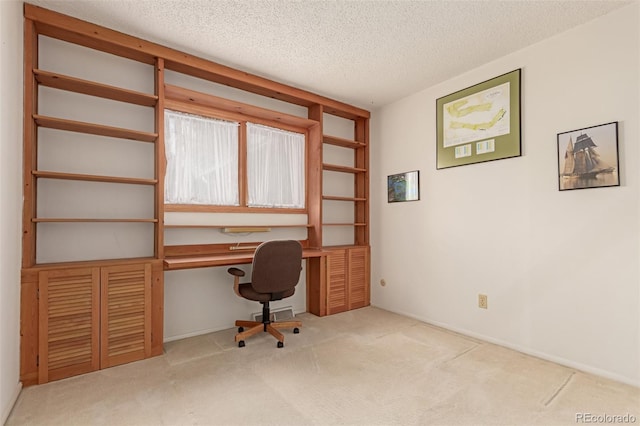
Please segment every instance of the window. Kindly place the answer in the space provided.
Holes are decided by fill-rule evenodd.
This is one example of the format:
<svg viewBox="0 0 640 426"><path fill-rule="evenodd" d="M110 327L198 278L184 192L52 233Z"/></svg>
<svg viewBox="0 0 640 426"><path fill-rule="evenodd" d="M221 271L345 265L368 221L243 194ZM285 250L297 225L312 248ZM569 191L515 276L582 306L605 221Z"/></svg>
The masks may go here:
<svg viewBox="0 0 640 426"><path fill-rule="evenodd" d="M248 206L256 207L305 208L305 134L295 133L261 125L247 123L247 167L248 189Z"/></svg>
<svg viewBox="0 0 640 426"><path fill-rule="evenodd" d="M165 147L167 162L165 181L165 204L193 204L239 206L238 180L238 129L239 123L214 119L175 111L165 110Z"/></svg>
<svg viewBox="0 0 640 426"><path fill-rule="evenodd" d="M304 209L306 193L306 158L305 154L306 134L294 132L259 124L222 120L165 109L165 147L167 163L165 181L165 204L180 205L235 206L242 208L267 208Z"/></svg>

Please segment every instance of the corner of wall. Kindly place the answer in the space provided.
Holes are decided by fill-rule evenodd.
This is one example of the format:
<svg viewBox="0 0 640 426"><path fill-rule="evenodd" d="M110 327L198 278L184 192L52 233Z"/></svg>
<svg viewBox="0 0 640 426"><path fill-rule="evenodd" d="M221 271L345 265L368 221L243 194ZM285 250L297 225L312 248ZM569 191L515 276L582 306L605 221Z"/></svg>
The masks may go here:
<svg viewBox="0 0 640 426"><path fill-rule="evenodd" d="M21 192L22 136L22 90L23 84L22 65L23 61L22 32L22 20L23 2L16 0L0 1L0 40L1 44L0 73L0 87L3 95L0 99L0 190L3 198L0 207L0 308L0 343L0 413L2 417L0 421L4 424L17 400L21 387L19 379L20 363L20 281L21 247Z"/></svg>

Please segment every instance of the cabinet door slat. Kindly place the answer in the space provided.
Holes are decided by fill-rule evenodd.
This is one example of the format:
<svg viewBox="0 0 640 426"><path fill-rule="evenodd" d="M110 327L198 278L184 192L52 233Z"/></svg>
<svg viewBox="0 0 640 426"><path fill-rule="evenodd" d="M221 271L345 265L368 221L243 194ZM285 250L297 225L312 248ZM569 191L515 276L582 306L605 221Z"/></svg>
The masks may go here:
<svg viewBox="0 0 640 426"><path fill-rule="evenodd" d="M38 379L40 383L46 383L50 376L59 377L61 370L76 365L82 365L81 372L99 369L99 268L76 268L67 270L50 270L39 272L39 345L40 361Z"/></svg>
<svg viewBox="0 0 640 426"><path fill-rule="evenodd" d="M151 356L151 326L150 322L151 314L150 310L151 302L151 268L149 264L139 265L126 265L102 268L101 277L102 314L101 319L102 332L101 347L101 364L102 368Z"/></svg>

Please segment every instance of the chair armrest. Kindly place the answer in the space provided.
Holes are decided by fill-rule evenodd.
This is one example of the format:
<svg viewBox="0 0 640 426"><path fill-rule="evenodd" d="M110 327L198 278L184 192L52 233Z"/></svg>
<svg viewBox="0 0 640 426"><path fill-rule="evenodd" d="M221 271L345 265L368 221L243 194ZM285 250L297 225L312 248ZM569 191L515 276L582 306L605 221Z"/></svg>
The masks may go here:
<svg viewBox="0 0 640 426"><path fill-rule="evenodd" d="M241 277L245 276L245 272L237 268L233 267L228 269L228 273L229 273L234 276L234 291L237 296L242 298L243 296L239 293L240 277Z"/></svg>
<svg viewBox="0 0 640 426"><path fill-rule="evenodd" d="M233 267L228 269L228 273L237 277L243 277L245 276L245 272L237 268Z"/></svg>

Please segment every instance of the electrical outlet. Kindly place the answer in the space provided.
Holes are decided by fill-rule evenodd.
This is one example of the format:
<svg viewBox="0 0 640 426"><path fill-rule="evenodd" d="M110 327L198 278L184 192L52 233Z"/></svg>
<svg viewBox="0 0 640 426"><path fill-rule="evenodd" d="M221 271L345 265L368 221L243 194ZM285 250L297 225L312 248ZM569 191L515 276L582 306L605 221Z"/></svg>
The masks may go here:
<svg viewBox="0 0 640 426"><path fill-rule="evenodd" d="M483 294L479 294L478 297L478 307L484 309L488 309L488 296Z"/></svg>

